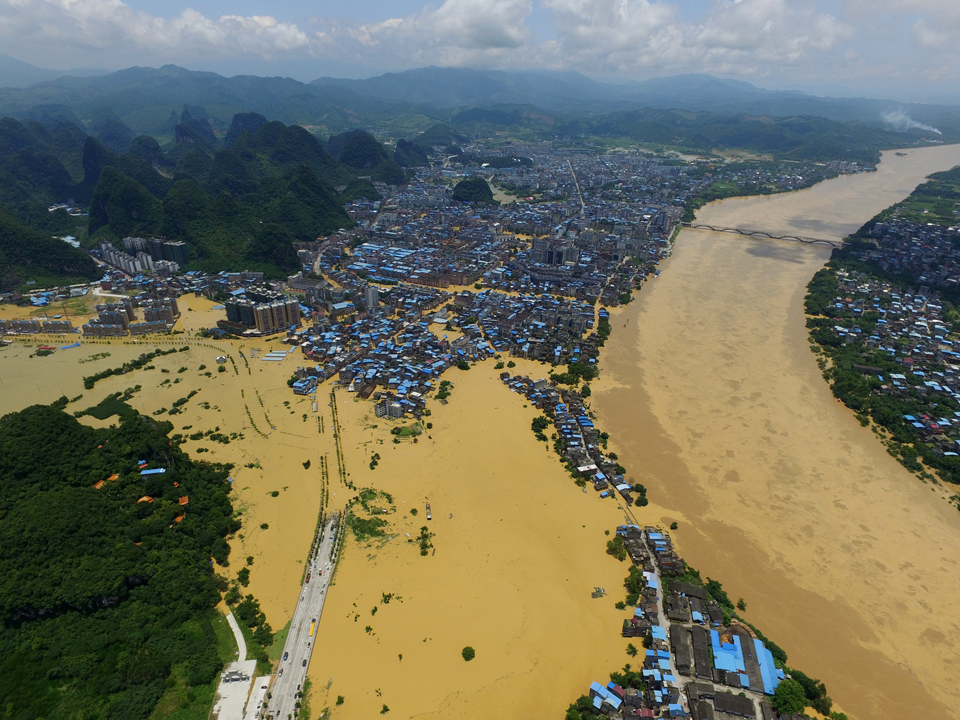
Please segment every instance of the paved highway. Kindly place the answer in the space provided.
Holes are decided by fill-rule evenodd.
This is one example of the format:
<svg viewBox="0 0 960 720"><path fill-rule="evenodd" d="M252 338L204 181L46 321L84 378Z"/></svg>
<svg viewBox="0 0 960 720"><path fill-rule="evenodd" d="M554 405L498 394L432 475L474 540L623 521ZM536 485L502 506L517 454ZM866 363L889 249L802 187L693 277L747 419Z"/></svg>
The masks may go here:
<svg viewBox="0 0 960 720"><path fill-rule="evenodd" d="M338 519L334 515L325 522L319 547L309 564L310 579L302 587L281 658L269 692L271 696L260 716L274 720L287 720L292 717L309 668L309 664L326 595L336 558L332 556L334 551Z"/></svg>

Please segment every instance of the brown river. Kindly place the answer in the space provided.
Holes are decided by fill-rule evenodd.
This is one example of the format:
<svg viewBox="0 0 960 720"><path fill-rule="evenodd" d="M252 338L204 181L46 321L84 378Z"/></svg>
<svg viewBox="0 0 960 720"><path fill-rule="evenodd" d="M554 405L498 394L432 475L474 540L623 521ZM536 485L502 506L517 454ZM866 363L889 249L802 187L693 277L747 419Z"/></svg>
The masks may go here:
<svg viewBox="0 0 960 720"><path fill-rule="evenodd" d="M593 406L624 464L663 510L663 521L680 523L674 535L685 558L704 575L720 580L731 597L747 601L746 617L786 650L790 664L825 682L836 707L853 718L958 717L960 654L960 512L945 500L949 493L915 478L890 457L875 435L834 399L817 366L804 325L803 299L809 278L829 259L830 248L695 230L683 230L661 277L647 284L631 307L614 318L614 332L603 357L604 379L596 385ZM960 146L908 150L905 157L886 152L877 172L839 178L802 191L777 196L720 201L699 211L699 222L841 239L884 208L904 198L930 173L960 164Z"/></svg>

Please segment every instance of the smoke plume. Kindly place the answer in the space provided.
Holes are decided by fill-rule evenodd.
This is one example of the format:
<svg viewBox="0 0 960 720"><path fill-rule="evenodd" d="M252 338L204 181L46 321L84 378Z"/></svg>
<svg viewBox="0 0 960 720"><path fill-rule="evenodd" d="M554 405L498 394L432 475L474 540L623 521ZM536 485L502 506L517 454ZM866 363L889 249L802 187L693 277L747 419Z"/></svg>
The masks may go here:
<svg viewBox="0 0 960 720"><path fill-rule="evenodd" d="M882 118L884 122L892 126L896 131L903 132L911 129L915 129L927 131L942 135L940 130L932 126L915 121L906 113L901 110L887 112L882 114Z"/></svg>

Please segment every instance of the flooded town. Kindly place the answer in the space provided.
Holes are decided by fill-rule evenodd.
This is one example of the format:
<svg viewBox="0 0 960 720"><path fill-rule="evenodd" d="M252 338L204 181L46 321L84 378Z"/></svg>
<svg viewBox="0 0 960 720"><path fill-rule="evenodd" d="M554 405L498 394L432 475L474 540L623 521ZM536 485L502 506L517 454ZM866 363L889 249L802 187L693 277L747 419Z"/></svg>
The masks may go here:
<svg viewBox="0 0 960 720"><path fill-rule="evenodd" d="M357 200L346 207L356 225L296 246L301 270L281 281L258 272L187 272L183 245L134 235L92 249L104 277L93 284L5 293L0 310L5 413L60 398L94 428L117 421L105 403L119 395L147 417L174 417L178 445L233 468L230 480L249 524L230 544L251 562L250 585L275 628L297 619L272 660L299 679L239 702L243 717L271 717L271 707L299 708L309 678L314 708L335 706L342 717L368 717L384 708L406 717L466 717L494 713L587 717L793 718L786 689L801 688L796 713L811 707L826 717L901 718L904 706L936 716L956 700L948 669L958 654L947 628L932 616L954 608L959 517L949 486L919 478L832 396L807 335L806 286L830 257L829 248L682 228L689 201L718 180L767 188L761 197L722 200L696 211L703 222L841 240L932 173L960 162L956 147L887 153L876 168L847 162L743 167L644 152L583 152L498 141L464 148L477 161L420 169L404 187L375 183L381 200ZM862 357L855 365L882 396L918 396L926 405L899 418L948 463L960 452L956 349L939 291L956 283L954 230L893 221L875 227L881 263L917 271L922 284L904 288L843 266L822 309L824 342L896 359L898 373ZM454 183L477 176L494 185L500 205L453 201ZM323 567L323 616L302 609ZM345 513L336 538L324 539L324 519L332 511ZM307 549L337 547L336 574ZM242 678L252 689L278 680L247 669ZM464 665L448 661L466 644L477 653ZM297 651L297 668L284 668L287 651Z"/></svg>

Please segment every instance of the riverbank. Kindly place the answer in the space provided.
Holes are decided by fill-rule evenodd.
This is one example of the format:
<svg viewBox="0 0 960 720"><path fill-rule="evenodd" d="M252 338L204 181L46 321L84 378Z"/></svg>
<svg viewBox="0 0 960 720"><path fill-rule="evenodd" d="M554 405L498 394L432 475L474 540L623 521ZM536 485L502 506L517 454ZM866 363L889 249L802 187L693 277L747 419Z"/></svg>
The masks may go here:
<svg viewBox="0 0 960 720"><path fill-rule="evenodd" d="M749 603L745 616L789 652L791 663L823 679L838 705L854 718L900 718L906 709L948 717L960 695L949 671L960 659L952 619L960 608L955 568L960 561L960 515L887 455L882 444L833 398L809 348L802 308L807 281L829 258L829 250L780 241L763 241L684 229L663 272L617 319L602 359L603 378L592 385L599 424L610 432L612 448L666 510L657 521L680 523L674 536L683 557ZM698 219L715 225L747 227L840 239L889 205L908 195L927 174L960 163L960 147L909 150L904 158L887 152L876 173L844 177L789 195L726 200L703 209Z"/></svg>

